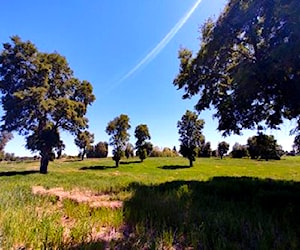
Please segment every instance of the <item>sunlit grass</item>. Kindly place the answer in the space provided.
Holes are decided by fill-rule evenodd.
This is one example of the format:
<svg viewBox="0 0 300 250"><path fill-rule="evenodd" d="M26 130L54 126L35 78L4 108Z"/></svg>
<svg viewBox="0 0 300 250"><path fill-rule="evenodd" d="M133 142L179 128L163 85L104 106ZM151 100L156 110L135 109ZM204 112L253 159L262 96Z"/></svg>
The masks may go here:
<svg viewBox="0 0 300 250"><path fill-rule="evenodd" d="M263 248L277 247L295 249L299 247L298 232L293 222L299 222L299 207L295 206L295 199L299 197L300 165L300 157L286 157L279 161L255 161L248 159L233 159L201 158L197 160L192 168L188 168L188 161L180 157L175 158L148 158L142 163L136 158L121 161L119 168L115 168L112 159L87 159L83 161L71 160L57 160L50 163L48 175L38 174L39 162L13 163L0 163L0 248L7 249L22 247L35 249L50 248L82 247L87 249L122 246L137 249L147 247L155 249L170 248L176 245L183 247L206 248L213 245L215 249L248 247ZM48 189L60 187L66 190L89 190L97 194L108 194L114 199L124 201L124 207L115 209L101 207L97 208L68 199L60 200L55 196L33 195L32 186L41 186ZM103 230L125 231L121 234L114 238L97 237ZM289 203L285 206L275 203L276 199ZM263 201L268 199L274 208L266 206ZM221 177L226 179L218 179L212 182L212 177ZM249 196L249 200L239 200L244 196ZM286 237L275 241L276 237ZM268 179L274 180L270 185ZM260 191L256 196L255 190ZM245 179L239 177L250 177Z"/></svg>

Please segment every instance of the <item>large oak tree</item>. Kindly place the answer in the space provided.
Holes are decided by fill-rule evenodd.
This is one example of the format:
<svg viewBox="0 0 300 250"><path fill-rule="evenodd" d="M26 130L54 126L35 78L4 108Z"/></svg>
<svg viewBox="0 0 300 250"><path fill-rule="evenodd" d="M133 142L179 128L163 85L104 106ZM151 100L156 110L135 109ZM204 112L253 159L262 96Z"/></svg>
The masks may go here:
<svg viewBox="0 0 300 250"><path fill-rule="evenodd" d="M300 13L300 0L231 0L217 21L208 20L202 29L200 49L195 56L187 48L179 51L180 65L180 71L173 84L186 92L182 98L189 98L199 94L199 100L195 108L199 111L214 107L216 111L214 115L219 121L218 129L225 135L232 133L240 134L241 130L258 128L262 125L271 128L277 128L282 123L284 118L291 120L296 118L298 125L294 131L300 130Z"/></svg>
<svg viewBox="0 0 300 250"><path fill-rule="evenodd" d="M4 112L2 119L2 130L12 131L16 131L20 134L26 136L26 147L31 150L40 152L41 157L40 172L47 173L47 168L52 151L60 147L62 142L60 139L60 130L68 131L75 135L78 131L86 128L88 121L86 117L87 107L94 101L95 97L93 93L91 84L86 81L81 81L73 76L73 72L64 57L57 53L41 53L32 42L28 41L24 42L19 37L15 36L11 38L11 43L4 43L2 51L0 55L0 80L1 102Z"/></svg>

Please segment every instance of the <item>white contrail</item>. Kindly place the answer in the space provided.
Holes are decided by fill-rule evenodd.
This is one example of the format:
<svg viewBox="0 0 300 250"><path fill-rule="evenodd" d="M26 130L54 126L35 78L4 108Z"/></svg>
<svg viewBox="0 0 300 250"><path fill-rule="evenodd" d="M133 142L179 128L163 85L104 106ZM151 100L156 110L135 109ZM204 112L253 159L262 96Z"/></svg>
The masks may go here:
<svg viewBox="0 0 300 250"><path fill-rule="evenodd" d="M144 65L148 63L154 59L166 46L171 40L178 32L188 20L203 0L197 0L196 2L188 12L181 18L165 36L147 55L130 70L119 80L109 89L111 89L115 87L122 82L131 76L139 69Z"/></svg>

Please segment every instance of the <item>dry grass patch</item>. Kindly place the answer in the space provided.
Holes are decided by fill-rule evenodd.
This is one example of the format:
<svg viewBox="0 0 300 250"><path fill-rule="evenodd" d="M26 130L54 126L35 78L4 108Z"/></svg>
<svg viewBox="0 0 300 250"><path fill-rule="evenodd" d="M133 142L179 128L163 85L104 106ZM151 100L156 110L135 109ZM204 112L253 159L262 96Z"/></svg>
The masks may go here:
<svg viewBox="0 0 300 250"><path fill-rule="evenodd" d="M76 202L81 203L85 203L89 205L91 207L103 207L107 208L116 209L120 208L123 206L123 202L118 200L114 200L112 195L104 194L98 194L94 193L91 191L81 191L77 189L71 190L72 191L67 191L60 187L55 188L47 189L41 186L33 186L32 189L32 193L36 195L44 195L55 196L61 201L65 199L69 199Z"/></svg>

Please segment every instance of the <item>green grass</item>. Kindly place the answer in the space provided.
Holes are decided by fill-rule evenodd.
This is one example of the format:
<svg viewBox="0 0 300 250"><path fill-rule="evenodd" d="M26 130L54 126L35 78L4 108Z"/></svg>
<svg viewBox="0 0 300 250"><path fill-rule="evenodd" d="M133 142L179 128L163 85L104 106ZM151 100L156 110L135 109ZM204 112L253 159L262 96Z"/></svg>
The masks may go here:
<svg viewBox="0 0 300 250"><path fill-rule="evenodd" d="M197 160L192 168L187 168L188 162L185 158L147 158L142 164L136 159L123 160L119 168L115 168L112 159L98 159L79 161L55 161L50 163L48 175L40 175L37 171L39 166L39 162L13 163L0 163L0 248L7 249L22 247L34 249L102 249L106 248L133 249L170 249L171 247L201 249L299 249L300 221L300 157L286 157L279 161L255 161L248 159L210 159L202 158ZM79 203L69 199L60 200L55 196L42 196L32 194L32 186L42 186L46 188L54 188L61 187L65 190L89 190L97 194L109 194L114 199L124 201L123 208L114 209L91 207L84 203ZM120 231L117 238L99 237L94 233L103 230Z"/></svg>

